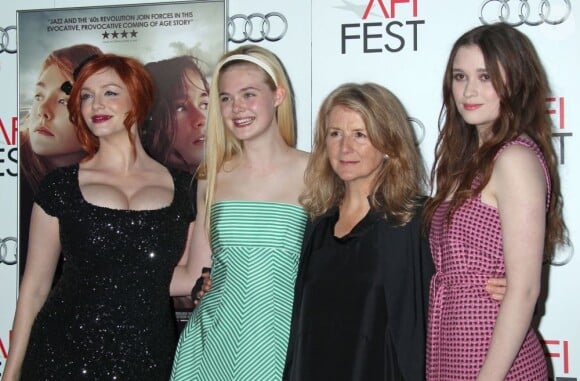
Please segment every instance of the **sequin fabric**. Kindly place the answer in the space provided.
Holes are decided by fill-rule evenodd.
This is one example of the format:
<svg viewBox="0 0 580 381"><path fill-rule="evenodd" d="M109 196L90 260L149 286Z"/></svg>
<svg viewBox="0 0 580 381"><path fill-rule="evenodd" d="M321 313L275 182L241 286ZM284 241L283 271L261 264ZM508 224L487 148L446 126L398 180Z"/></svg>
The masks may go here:
<svg viewBox="0 0 580 381"><path fill-rule="evenodd" d="M475 195L455 211L450 222L446 224L447 202L440 205L433 217L430 234L430 241L436 272L431 281L428 326L427 355L427 381L475 380L487 353L500 305L484 291L486 279L505 276L501 226L498 209L481 202L481 195ZM530 328L517 356L505 379L515 381L544 381L548 379L546 362L540 342L534 330ZM549 192L549 176L544 158L537 146L528 139L518 139L506 144L500 151L513 144L519 144L530 148L536 155L544 168ZM480 183L477 177L471 187L475 187Z"/></svg>
<svg viewBox="0 0 580 381"><path fill-rule="evenodd" d="M172 170L174 193L173 201L169 206L154 210L136 211L111 209L90 204L83 199L78 183L78 166L57 169L46 177L35 200L48 214L58 218L64 263L62 275L34 322L20 380L140 380L167 380L170 374L177 337L169 296L169 285L174 268L184 250L188 226L195 216L191 200L196 188L190 175Z"/></svg>

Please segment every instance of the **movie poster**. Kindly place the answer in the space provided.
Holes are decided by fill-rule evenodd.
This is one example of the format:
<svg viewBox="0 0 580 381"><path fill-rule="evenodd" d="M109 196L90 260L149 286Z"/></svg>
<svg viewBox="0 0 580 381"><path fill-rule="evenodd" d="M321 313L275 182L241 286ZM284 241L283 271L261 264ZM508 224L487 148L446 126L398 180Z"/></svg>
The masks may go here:
<svg viewBox="0 0 580 381"><path fill-rule="evenodd" d="M74 70L88 58L96 54L111 53L135 57L145 64L156 85L157 97L151 116L140 132L144 147L152 157L169 166L193 172L202 157L207 109L208 76L226 48L226 27L227 7L226 0L207 0L169 3L18 11L18 96L19 130L19 269L21 277L25 267L30 216L34 195L42 178L53 169L78 163L84 156L72 125L68 119L67 102L68 96L61 86L67 81L72 82ZM187 306L176 304L178 310Z"/></svg>

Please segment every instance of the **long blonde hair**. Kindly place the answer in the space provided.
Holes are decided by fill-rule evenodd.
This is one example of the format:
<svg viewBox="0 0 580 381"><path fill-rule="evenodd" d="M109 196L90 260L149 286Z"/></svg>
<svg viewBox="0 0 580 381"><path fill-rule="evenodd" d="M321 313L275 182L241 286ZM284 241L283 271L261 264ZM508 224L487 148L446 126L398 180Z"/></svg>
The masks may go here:
<svg viewBox="0 0 580 381"><path fill-rule="evenodd" d="M204 160L200 164L197 175L199 179L207 179L207 187L205 197L205 223L208 230L211 218L211 207L215 200L216 184L217 175L225 163L242 153L243 149L243 142L237 139L226 127L221 114L219 89L220 85L221 75L226 69L236 65L245 64L255 65L264 73L264 80L271 90L275 91L278 87L285 89L286 95L281 104L277 107L276 118L281 135L285 143L293 148L296 144L296 130L293 94L286 72L282 64L275 54L264 48L254 45L245 45L227 53L222 57L214 70L210 90L208 119ZM244 59L227 60L233 55L243 55L250 56L252 60L257 60L268 68L274 74L275 79L270 76L262 67Z"/></svg>

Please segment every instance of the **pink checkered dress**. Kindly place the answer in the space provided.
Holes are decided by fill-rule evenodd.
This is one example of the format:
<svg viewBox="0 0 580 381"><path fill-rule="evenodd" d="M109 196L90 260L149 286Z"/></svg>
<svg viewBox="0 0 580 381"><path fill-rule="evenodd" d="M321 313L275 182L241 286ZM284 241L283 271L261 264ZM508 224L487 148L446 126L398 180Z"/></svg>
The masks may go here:
<svg viewBox="0 0 580 381"><path fill-rule="evenodd" d="M484 289L486 280L492 277L504 277L505 273L501 228L498 210L481 202L480 195L476 195L457 209L449 225L444 222L448 204L445 202L438 208L433 217L430 234L430 243L436 270L431 282L427 347L427 380L447 381L458 380L474 380L483 364L491 339L500 304L490 298ZM542 347L534 330L530 328L521 348L505 380L531 381L536 380L547 380L547 366ZM502 149L512 144L521 144L533 150L544 168L546 179L549 179L546 163L540 149L530 140L520 138L506 144ZM478 186L478 179L475 179L473 187Z"/></svg>

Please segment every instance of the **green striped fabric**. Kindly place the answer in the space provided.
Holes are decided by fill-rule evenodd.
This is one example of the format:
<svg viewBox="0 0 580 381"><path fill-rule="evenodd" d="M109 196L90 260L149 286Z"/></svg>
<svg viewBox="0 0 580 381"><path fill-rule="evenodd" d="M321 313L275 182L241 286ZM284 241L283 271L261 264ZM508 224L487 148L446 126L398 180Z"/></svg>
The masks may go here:
<svg viewBox="0 0 580 381"><path fill-rule="evenodd" d="M241 201L219 201L212 206L211 245L213 253L212 278L212 289L203 298L181 335L175 357L171 381L272 381L281 379L288 339L295 278L307 216L301 207L286 203Z"/></svg>

